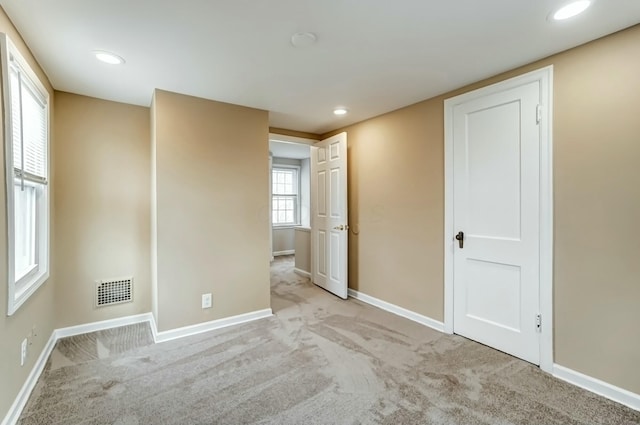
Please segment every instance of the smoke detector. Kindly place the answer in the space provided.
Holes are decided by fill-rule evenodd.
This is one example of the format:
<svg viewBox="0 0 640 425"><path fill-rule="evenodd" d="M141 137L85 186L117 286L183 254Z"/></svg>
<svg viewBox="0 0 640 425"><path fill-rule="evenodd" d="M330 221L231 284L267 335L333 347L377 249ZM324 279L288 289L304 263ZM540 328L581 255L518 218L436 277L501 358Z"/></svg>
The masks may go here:
<svg viewBox="0 0 640 425"><path fill-rule="evenodd" d="M317 42L317 37L314 33L308 32L299 32L291 35L291 43L294 47L301 48L309 47Z"/></svg>

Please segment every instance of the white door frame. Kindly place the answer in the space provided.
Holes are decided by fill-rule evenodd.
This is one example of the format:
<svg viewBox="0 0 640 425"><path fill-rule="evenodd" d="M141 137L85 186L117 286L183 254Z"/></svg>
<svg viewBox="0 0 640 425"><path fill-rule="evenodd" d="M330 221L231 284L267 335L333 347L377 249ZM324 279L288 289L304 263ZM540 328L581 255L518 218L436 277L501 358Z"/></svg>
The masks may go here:
<svg viewBox="0 0 640 425"><path fill-rule="evenodd" d="M273 236L272 211L272 177L273 159L270 153L269 158L269 209L268 213L269 221L268 219L269 231L269 250L268 255L270 262L274 262L273 249ZM269 141L272 141L284 143L300 144L312 146L319 140L316 140L293 136L283 135L269 132ZM313 265L313 258L311 258L310 267Z"/></svg>
<svg viewBox="0 0 640 425"><path fill-rule="evenodd" d="M541 114L540 129L540 249L540 311L542 318L540 345L540 368L551 374L553 370L553 170L552 166L553 66L550 66L448 99L444 100L445 164L445 205L444 250L444 328L446 333L452 334L454 329L454 233L453 180L454 176L453 133L453 111L456 105L467 102L474 99L536 81L540 83Z"/></svg>

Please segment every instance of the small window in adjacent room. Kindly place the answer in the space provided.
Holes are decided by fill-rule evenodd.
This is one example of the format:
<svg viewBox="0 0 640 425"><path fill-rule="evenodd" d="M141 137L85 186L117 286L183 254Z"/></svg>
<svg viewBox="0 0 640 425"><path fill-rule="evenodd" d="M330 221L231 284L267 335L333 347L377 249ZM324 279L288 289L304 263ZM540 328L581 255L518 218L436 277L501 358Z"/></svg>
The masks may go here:
<svg viewBox="0 0 640 425"><path fill-rule="evenodd" d="M288 168L274 166L272 170L272 225L277 226L295 225L299 224L299 217L298 168Z"/></svg>
<svg viewBox="0 0 640 425"><path fill-rule="evenodd" d="M48 92L5 34L1 34L2 88L4 107L4 142L6 181L6 208L8 228L8 268L7 272L8 292L8 315L13 314L49 277L49 217L48 184L49 120Z"/></svg>

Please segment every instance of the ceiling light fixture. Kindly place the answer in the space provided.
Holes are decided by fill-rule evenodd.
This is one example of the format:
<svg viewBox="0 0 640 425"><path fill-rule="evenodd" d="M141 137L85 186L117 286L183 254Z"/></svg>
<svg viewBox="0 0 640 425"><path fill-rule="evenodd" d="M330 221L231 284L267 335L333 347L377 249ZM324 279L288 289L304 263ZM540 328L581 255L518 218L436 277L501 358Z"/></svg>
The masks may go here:
<svg viewBox="0 0 640 425"><path fill-rule="evenodd" d="M335 108L333 112L336 116L342 116L347 114L348 110L346 108L338 107L340 108Z"/></svg>
<svg viewBox="0 0 640 425"><path fill-rule="evenodd" d="M97 50L93 52L96 58L101 61L108 64L115 65L124 64L125 60L121 57L115 54L109 52Z"/></svg>
<svg viewBox="0 0 640 425"><path fill-rule="evenodd" d="M553 20L563 20L568 19L577 15L583 12L591 5L592 1L590 0L579 0L566 4L557 10L553 15Z"/></svg>

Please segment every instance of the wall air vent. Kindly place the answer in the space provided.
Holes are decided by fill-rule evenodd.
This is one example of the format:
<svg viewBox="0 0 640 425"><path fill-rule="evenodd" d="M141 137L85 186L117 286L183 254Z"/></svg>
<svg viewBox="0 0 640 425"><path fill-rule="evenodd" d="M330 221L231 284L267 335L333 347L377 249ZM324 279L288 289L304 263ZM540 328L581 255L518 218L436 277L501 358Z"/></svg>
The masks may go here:
<svg viewBox="0 0 640 425"><path fill-rule="evenodd" d="M95 305L96 307L100 307L117 304L129 302L133 301L133 277L119 279L103 280L96 282Z"/></svg>

